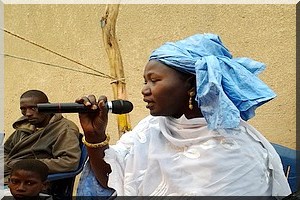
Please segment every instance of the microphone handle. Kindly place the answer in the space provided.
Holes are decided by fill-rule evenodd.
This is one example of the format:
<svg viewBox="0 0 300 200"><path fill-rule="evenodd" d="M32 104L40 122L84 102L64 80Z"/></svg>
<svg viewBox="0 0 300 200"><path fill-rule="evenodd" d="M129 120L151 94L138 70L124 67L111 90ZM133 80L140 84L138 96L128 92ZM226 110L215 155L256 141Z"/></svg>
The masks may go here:
<svg viewBox="0 0 300 200"><path fill-rule="evenodd" d="M82 104L76 103L51 103L50 105L48 104L37 104L38 110L39 112L54 113L84 113L91 112L95 112L98 110L92 110Z"/></svg>
<svg viewBox="0 0 300 200"><path fill-rule="evenodd" d="M88 107L84 106L83 104L75 103L40 103L42 104L37 104L38 113L39 112L58 113L81 113L94 112L99 110L93 110ZM105 105L108 112L116 114L123 114L131 112L133 108L133 106L131 102L124 100L115 100L113 101L107 101Z"/></svg>

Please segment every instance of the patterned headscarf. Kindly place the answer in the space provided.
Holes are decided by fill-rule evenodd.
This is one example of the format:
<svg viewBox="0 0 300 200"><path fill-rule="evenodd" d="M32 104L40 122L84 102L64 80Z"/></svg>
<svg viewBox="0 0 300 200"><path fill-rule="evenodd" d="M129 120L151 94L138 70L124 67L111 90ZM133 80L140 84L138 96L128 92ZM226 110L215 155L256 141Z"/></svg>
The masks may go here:
<svg viewBox="0 0 300 200"><path fill-rule="evenodd" d="M254 117L256 108L261 105L274 98L276 94L256 76L265 69L265 65L261 63L248 58L233 58L228 49L223 45L221 40L218 35L208 33L206 34L197 34L176 42L168 42L163 45L152 52L149 60L157 60L168 66L180 71L196 75L196 88L197 94L195 98L202 113L208 123L208 128L213 129L234 128L238 126L240 122L240 116L244 121Z"/></svg>

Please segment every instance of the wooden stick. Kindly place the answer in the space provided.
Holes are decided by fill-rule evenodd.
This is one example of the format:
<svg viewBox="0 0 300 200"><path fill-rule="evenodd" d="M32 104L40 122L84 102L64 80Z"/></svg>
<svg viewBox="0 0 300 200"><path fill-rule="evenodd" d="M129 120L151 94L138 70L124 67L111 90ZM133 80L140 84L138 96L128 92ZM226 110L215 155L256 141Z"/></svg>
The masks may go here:
<svg viewBox="0 0 300 200"><path fill-rule="evenodd" d="M118 43L116 38L115 31L115 27L119 8L119 4L110 4L106 6L105 16L101 20L101 25L103 36L103 41L105 49L109 59L110 68L111 76L116 78L111 82L114 96L114 99L127 99L126 86L126 80L124 74L122 59ZM124 133L132 129L131 128L129 114L122 114L117 116L119 134L119 137Z"/></svg>

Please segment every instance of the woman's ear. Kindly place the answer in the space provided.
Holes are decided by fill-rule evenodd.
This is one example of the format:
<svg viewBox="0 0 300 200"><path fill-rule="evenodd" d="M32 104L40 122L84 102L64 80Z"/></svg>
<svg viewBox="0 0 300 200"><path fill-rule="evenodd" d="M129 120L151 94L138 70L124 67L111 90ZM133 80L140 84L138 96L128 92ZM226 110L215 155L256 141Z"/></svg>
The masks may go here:
<svg viewBox="0 0 300 200"><path fill-rule="evenodd" d="M189 92L194 91L195 91L196 85L196 80L195 76L191 76L186 79L187 89Z"/></svg>
<svg viewBox="0 0 300 200"><path fill-rule="evenodd" d="M191 95L189 96L195 96L196 93L195 88L196 87L192 87L189 91L188 89L188 93Z"/></svg>

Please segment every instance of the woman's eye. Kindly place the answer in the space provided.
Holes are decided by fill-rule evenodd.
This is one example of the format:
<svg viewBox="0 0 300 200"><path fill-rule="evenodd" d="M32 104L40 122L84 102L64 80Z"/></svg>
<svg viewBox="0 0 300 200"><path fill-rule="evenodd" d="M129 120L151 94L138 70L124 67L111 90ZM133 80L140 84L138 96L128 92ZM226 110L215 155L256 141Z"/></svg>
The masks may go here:
<svg viewBox="0 0 300 200"><path fill-rule="evenodd" d="M160 80L156 78L150 78L146 80L144 80L144 82L145 86L148 82L153 83L157 82L158 81Z"/></svg>

